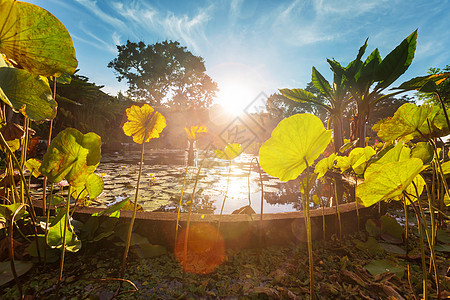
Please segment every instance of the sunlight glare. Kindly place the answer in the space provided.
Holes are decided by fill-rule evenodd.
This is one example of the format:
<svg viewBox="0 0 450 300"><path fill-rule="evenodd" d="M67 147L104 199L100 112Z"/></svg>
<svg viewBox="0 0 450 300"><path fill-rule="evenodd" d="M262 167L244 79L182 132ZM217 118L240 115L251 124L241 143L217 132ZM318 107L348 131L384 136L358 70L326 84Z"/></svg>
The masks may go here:
<svg viewBox="0 0 450 300"><path fill-rule="evenodd" d="M242 113L243 111L251 102L257 95L248 87L240 83L233 83L221 87L218 96L218 103L224 107L230 114L236 116Z"/></svg>

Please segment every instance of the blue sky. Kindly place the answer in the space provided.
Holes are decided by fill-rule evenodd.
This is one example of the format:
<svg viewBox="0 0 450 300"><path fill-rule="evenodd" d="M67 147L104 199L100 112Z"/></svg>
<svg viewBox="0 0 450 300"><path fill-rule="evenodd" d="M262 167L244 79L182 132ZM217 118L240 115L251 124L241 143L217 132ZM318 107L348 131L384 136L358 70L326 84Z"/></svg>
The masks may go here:
<svg viewBox="0 0 450 300"><path fill-rule="evenodd" d="M217 1L193 0L181 1L121 0L29 0L29 2L45 8L61 20L71 34L77 53L79 73L88 77L97 84L105 86L104 91L114 95L120 90L126 91L126 83L117 81L113 72L106 64L117 56L116 45L125 43L127 39L134 41L143 41L149 44L169 39L178 41L196 55L202 56L206 62L207 72L219 85L221 100L239 99L243 102L250 101L262 91L268 95L280 88L304 88L311 78L311 69L313 65L329 80L333 79L325 58L334 58L344 64L352 60L365 39L369 37L367 54L377 47L384 56L418 27L418 43L413 63L407 72L400 78L399 82L425 74L429 67L443 67L450 62L450 4L448 0L323 0L251 1L247 0Z"/></svg>

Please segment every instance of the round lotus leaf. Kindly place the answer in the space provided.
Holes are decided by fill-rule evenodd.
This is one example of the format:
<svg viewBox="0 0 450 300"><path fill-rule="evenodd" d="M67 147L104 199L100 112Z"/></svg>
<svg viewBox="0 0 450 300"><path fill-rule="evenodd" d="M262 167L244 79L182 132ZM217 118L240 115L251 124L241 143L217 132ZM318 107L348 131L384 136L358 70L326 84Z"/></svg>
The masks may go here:
<svg viewBox="0 0 450 300"><path fill-rule="evenodd" d="M4 53L8 58L12 59L25 69L36 75L59 77L63 73L73 74L78 64L76 59L75 50L70 35L67 30L61 22L49 12L35 5L19 1L7 0L0 1L0 52Z"/></svg>
<svg viewBox="0 0 450 300"><path fill-rule="evenodd" d="M312 165L314 162L325 149L331 140L332 130L325 130L321 120L316 116L309 114L297 114L281 121L273 131L271 137L264 143L260 149L259 154L261 168L267 173L278 178L283 181L291 180L296 178L303 172L307 165Z"/></svg>

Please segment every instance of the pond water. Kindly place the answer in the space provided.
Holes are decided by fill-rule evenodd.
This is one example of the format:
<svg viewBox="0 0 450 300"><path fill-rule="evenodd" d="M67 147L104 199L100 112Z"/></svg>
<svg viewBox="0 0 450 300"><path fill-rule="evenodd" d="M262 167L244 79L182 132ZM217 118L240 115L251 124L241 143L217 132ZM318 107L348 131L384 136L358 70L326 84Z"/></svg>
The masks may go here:
<svg viewBox="0 0 450 300"><path fill-rule="evenodd" d="M249 169L253 155L243 154L231 162L230 175L228 179L229 163L214 157L211 153L199 152L197 164L202 166L197 185L194 203L193 211L198 213L213 214L219 214L224 199L229 179L229 185L223 214L229 214L238 209L249 204ZM185 168L185 151L179 150L151 150L144 154L144 161L139 192L138 203L146 211L177 211L183 184ZM105 185L103 194L90 204L96 206L103 206L108 205L123 197L129 197L134 201L135 189L138 175L140 154L138 151L127 151L127 154L103 154L102 160L96 171L103 177ZM301 209L300 193L298 189L298 182L282 182L275 178L263 173L264 198L263 209L264 213L271 213L296 211ZM257 214L261 212L261 191L260 176L257 167L254 163L250 175L250 205ZM187 174L183 202L190 200L198 168L190 167ZM184 203L181 211L187 211L188 207Z"/></svg>

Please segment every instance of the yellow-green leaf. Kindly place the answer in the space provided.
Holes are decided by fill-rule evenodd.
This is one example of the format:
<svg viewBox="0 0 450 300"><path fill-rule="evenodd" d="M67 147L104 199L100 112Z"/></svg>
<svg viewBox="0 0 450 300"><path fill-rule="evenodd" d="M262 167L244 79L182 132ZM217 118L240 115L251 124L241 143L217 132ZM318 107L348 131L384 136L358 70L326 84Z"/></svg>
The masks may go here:
<svg viewBox="0 0 450 300"><path fill-rule="evenodd" d="M410 159L398 162L393 162L385 164L378 170L366 176L365 181L356 187L356 197L360 199L364 206L370 206L380 201L391 199L393 199L401 195L417 175L422 171L423 163L421 159L415 158L410 158Z"/></svg>
<svg viewBox="0 0 450 300"><path fill-rule="evenodd" d="M375 161L369 165L364 174L365 177L370 176L370 174L380 169L384 165L388 163L393 162L403 161L411 158L411 150L403 145L403 143L399 142L392 148L387 151L383 154L379 154L380 157Z"/></svg>
<svg viewBox="0 0 450 300"><path fill-rule="evenodd" d="M206 133L208 132L207 127L202 125L198 126L185 127L184 129L186 133L189 140L195 140L198 138L197 134Z"/></svg>
<svg viewBox="0 0 450 300"><path fill-rule="evenodd" d="M30 172L32 176L36 177L36 178L40 176L41 174L39 171L40 165L41 167L41 162L38 160L34 158L30 158L32 159L28 159L25 163L25 166Z"/></svg>
<svg viewBox="0 0 450 300"><path fill-rule="evenodd" d="M44 157L40 170L41 173L48 177L49 181L54 183L66 179L70 185L77 187L82 185L87 181L89 176L94 172L100 161L101 156L100 152L101 140L97 134L91 132L84 134L73 128L67 128L59 133L52 141Z"/></svg>
<svg viewBox="0 0 450 300"><path fill-rule="evenodd" d="M366 167L367 162L372 156L376 154L375 150L371 147L367 146L365 148L361 148L359 147L352 150L349 155L349 161L350 165L356 174L361 175L363 174Z"/></svg>
<svg viewBox="0 0 450 300"><path fill-rule="evenodd" d="M321 160L316 164L314 172L318 174L317 177L318 179L324 176L327 171L331 169L334 165L336 158L336 153L334 153L329 156Z"/></svg>
<svg viewBox="0 0 450 300"><path fill-rule="evenodd" d="M10 0L2 0L0 3L0 52L4 53L9 59L12 59L25 69L36 75L49 76L55 76L57 77L63 73L74 74L78 63L76 59L75 50L70 36L67 30L61 22L49 12L35 5L23 2Z"/></svg>
<svg viewBox="0 0 450 300"><path fill-rule="evenodd" d="M124 133L128 136L132 136L135 143L141 144L144 142L149 142L151 139L160 137L158 136L166 126L166 121L163 115L155 110L150 105L146 104L141 107L134 105L126 109L126 113L128 118L128 122L123 125L123 129Z"/></svg>
<svg viewBox="0 0 450 300"><path fill-rule="evenodd" d="M7 67L0 67L0 87L9 102L15 110L20 112L34 121L44 121L53 119L56 115L56 110L57 104L52 98L51 90L47 82L41 77L34 75L26 70Z"/></svg>
<svg viewBox="0 0 450 300"><path fill-rule="evenodd" d="M232 160L239 156L242 152L243 151L242 146L242 145L237 143L233 143L231 144L227 144L224 149L223 151L218 149L214 150L215 155L220 159L227 160Z"/></svg>
<svg viewBox="0 0 450 300"><path fill-rule="evenodd" d="M270 175L277 177L282 181L286 181L294 179L298 177L308 165L312 165L319 156L325 150L331 139L331 130L325 130L322 121L316 116L309 114L297 114L281 121L273 131L271 136L261 147L259 152L260 164L263 170Z"/></svg>

